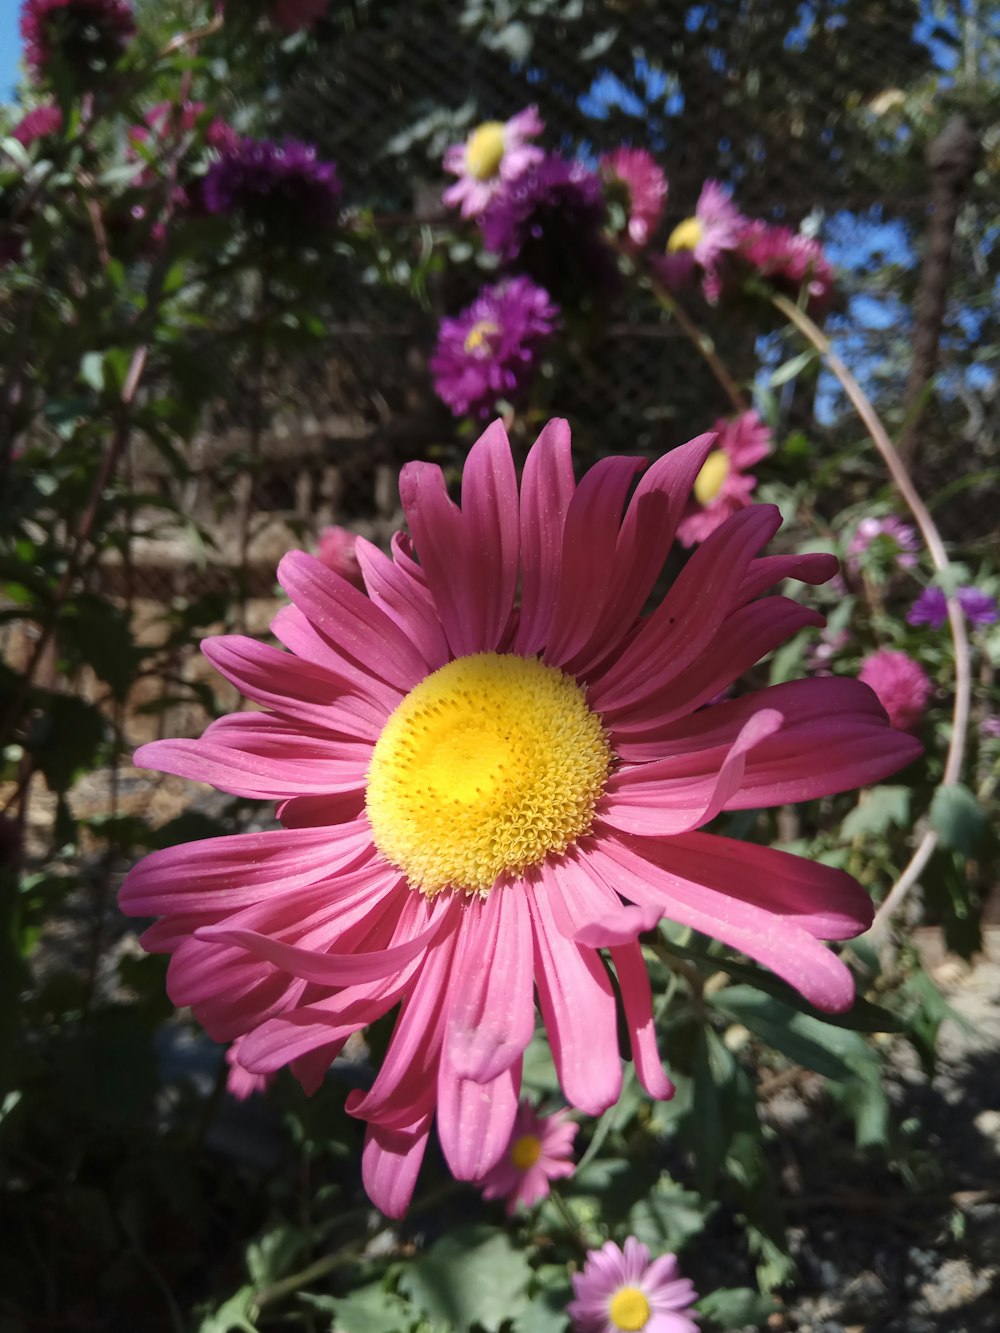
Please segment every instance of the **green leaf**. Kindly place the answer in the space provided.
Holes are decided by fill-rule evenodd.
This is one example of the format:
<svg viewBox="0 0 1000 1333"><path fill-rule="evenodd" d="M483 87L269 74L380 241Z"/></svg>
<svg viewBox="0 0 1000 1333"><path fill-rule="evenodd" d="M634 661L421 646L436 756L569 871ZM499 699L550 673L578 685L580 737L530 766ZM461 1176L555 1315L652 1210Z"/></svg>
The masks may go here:
<svg viewBox="0 0 1000 1333"><path fill-rule="evenodd" d="M573 1297L572 1290L568 1284L561 1288L540 1293L514 1322L515 1333L561 1333L568 1328L568 1317L566 1313L566 1306Z"/></svg>
<svg viewBox="0 0 1000 1333"><path fill-rule="evenodd" d="M908 826L910 815L910 788L903 786L877 786L861 794L858 804L845 818L841 827L841 836L847 840L868 834L884 834L892 823L903 829Z"/></svg>
<svg viewBox="0 0 1000 1333"><path fill-rule="evenodd" d="M735 1128L731 1114L733 1085L736 1067L734 1058L711 1027L705 1026L699 1030L692 1073L692 1102L689 1130L693 1143L696 1162L695 1176L699 1191L704 1199L710 1197L728 1152Z"/></svg>
<svg viewBox="0 0 1000 1333"><path fill-rule="evenodd" d="M532 1275L524 1253L514 1249L506 1234L486 1226L474 1226L444 1237L405 1270L400 1279L400 1287L431 1321L444 1321L463 1331L478 1323L489 1333L497 1333L504 1321L518 1316L528 1306L526 1291Z"/></svg>
<svg viewBox="0 0 1000 1333"><path fill-rule="evenodd" d="M748 1028L768 1044L798 1064L839 1082L847 1082L856 1077L858 1070L872 1064L874 1057L861 1036L792 1009L771 996L747 986L726 987L711 997L713 1005Z"/></svg>
<svg viewBox="0 0 1000 1333"><path fill-rule="evenodd" d="M770 376L769 383L772 388L779 387L795 378L817 360L817 354L814 349L810 348L791 358L778 367Z"/></svg>
<svg viewBox="0 0 1000 1333"><path fill-rule="evenodd" d="M204 1318L199 1327L199 1333L253 1333L257 1333L257 1326L249 1319L254 1307L254 1288L248 1285L241 1288L215 1313Z"/></svg>
<svg viewBox="0 0 1000 1333"><path fill-rule="evenodd" d="M32 719L23 745L32 755L50 790L57 792L67 791L80 771L93 765L105 735L105 721L99 710L79 699L51 692L36 691L42 711Z"/></svg>
<svg viewBox="0 0 1000 1333"><path fill-rule="evenodd" d="M668 1176L661 1175L651 1190L630 1210L628 1230L653 1251L677 1251L689 1240L704 1231L708 1218L708 1214L699 1195L685 1190Z"/></svg>
<svg viewBox="0 0 1000 1333"><path fill-rule="evenodd" d="M356 1289L344 1298L334 1298L335 1318L334 1326L338 1333L405 1333L414 1324L414 1316L401 1299L378 1283Z"/></svg>
<svg viewBox="0 0 1000 1333"><path fill-rule="evenodd" d="M741 1329L749 1326L765 1324L769 1316L780 1308L772 1296L762 1294L750 1288L722 1288L714 1291L699 1301L696 1307L702 1316L723 1329Z"/></svg>
<svg viewBox="0 0 1000 1333"><path fill-rule="evenodd" d="M930 824L938 833L941 844L945 847L954 849L969 857L975 854L988 828L985 816L976 798L968 788L960 784L940 786L935 793L930 810Z"/></svg>

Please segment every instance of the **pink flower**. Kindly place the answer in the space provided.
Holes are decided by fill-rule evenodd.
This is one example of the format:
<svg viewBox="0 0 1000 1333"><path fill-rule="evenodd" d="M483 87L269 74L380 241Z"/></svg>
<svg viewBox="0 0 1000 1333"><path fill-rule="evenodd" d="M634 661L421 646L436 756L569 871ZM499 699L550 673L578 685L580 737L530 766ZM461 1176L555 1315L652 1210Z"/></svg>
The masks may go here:
<svg viewBox="0 0 1000 1333"><path fill-rule="evenodd" d="M238 1101L245 1101L251 1096L264 1092L274 1081L274 1074L257 1074L244 1069L239 1060L239 1052L243 1038L238 1038L226 1049L225 1058L228 1067L226 1086L228 1093Z"/></svg>
<svg viewBox="0 0 1000 1333"><path fill-rule="evenodd" d="M103 75L118 59L135 34L135 23L129 0L23 0L20 18L20 31L25 50L25 62L34 75L42 77L50 73L53 60L57 59L79 86L87 86L97 76Z"/></svg>
<svg viewBox="0 0 1000 1333"><path fill-rule="evenodd" d="M583 1270L572 1277L575 1299L566 1307L577 1333L698 1333L693 1306L698 1297L691 1281L680 1276L677 1258L669 1253L650 1262L648 1248L634 1237L627 1237L623 1250L610 1240L599 1249L588 1253Z"/></svg>
<svg viewBox="0 0 1000 1333"><path fill-rule="evenodd" d="M834 287L834 272L819 241L782 226L776 226L759 219L747 223L739 240L738 258L774 287L794 300L805 286L808 297L808 312L815 318L821 317L829 307Z"/></svg>
<svg viewBox="0 0 1000 1333"><path fill-rule="evenodd" d="M480 1183L484 1199L507 1199L507 1213L512 1216L519 1204L529 1207L547 1197L550 1192L549 1181L573 1175L572 1147L578 1128L564 1110L548 1116L539 1115L528 1101L522 1100L519 1104L509 1142L502 1156Z"/></svg>
<svg viewBox="0 0 1000 1333"><path fill-rule="evenodd" d="M922 720L932 693L932 683L921 666L903 651L879 650L865 660L857 678L871 688L886 712L893 727L908 731L916 728Z"/></svg>
<svg viewBox="0 0 1000 1333"><path fill-rule="evenodd" d="M445 152L443 163L445 170L460 178L444 192L444 201L450 206L461 206L462 217L472 218L480 216L492 198L503 186L516 180L527 169L543 160L543 150L527 142L543 131L544 125L535 106L530 106L505 122L494 121L484 122L471 132L464 143L452 145Z"/></svg>
<svg viewBox="0 0 1000 1333"><path fill-rule="evenodd" d="M270 16L285 32L290 34L315 25L326 12L328 0L274 0Z"/></svg>
<svg viewBox="0 0 1000 1333"><path fill-rule="evenodd" d="M26 147L45 137L58 134L61 130L63 121L61 110L56 104L39 105L24 116L11 131L12 137Z"/></svg>
<svg viewBox="0 0 1000 1333"><path fill-rule="evenodd" d="M621 147L600 158L600 174L609 187L623 187L628 217L627 232L629 240L636 246L645 246L660 222L668 191L668 183L664 173L649 153L643 149Z"/></svg>
<svg viewBox="0 0 1000 1333"><path fill-rule="evenodd" d="M358 588L364 591L364 581L356 550L357 535L342 526L334 525L324 528L320 534L317 551L317 557L325 566Z"/></svg>
<svg viewBox="0 0 1000 1333"><path fill-rule="evenodd" d="M704 540L734 513L748 505L757 478L744 470L769 454L771 450L771 431L755 411L751 410L731 420L719 419L713 428L718 434L715 450L709 454L703 467L695 481L692 495L677 534L682 544L692 546Z"/></svg>
<svg viewBox="0 0 1000 1333"><path fill-rule="evenodd" d="M884 566L912 569L916 567L920 543L915 529L894 515L882 518L867 516L859 522L848 547L847 556L848 564L857 569L863 556Z"/></svg>
<svg viewBox="0 0 1000 1333"><path fill-rule="evenodd" d="M361 1173L372 1200L391 1217L407 1208L434 1118L444 1155L457 1179L481 1180L505 1153L516 1118L523 1053L534 1032L536 992L566 1101L591 1116L617 1101L622 1081L617 994L639 1082L656 1098L672 1094L655 1047L650 986L638 937L666 915L752 956L827 1010L845 1009L855 995L850 969L819 941L854 936L871 922L871 901L850 875L826 865L697 831L719 812L806 800L880 779L921 752L917 741L893 731L872 693L853 679L815 679L783 684L703 709L702 705L793 634L822 618L785 597L760 595L786 577L821 583L837 566L827 554L757 557L781 522L774 506L751 506L734 515L696 550L658 608L640 617L671 547L687 494L714 443L704 435L647 467L641 458L605 457L575 483L567 423L552 421L528 454L520 484L503 426L493 423L468 453L458 506L436 464L407 463L399 484L411 539L395 537L391 557L359 537L356 548L368 595L301 551L284 556L277 576L291 599L271 626L287 652L239 634L208 639L202 648L213 665L264 711L245 711L213 721L201 739L158 740L138 750L135 761L245 797L276 800L282 827L156 850L130 872L120 894L126 913L160 918L142 937L146 948L171 954L167 989L219 1042L240 1039L239 1064L260 1075L287 1066L311 1092L352 1033L399 1008L386 1056L370 1089L350 1092L346 1109L368 1125Z"/></svg>
<svg viewBox="0 0 1000 1333"><path fill-rule="evenodd" d="M717 300L722 284L722 263L726 254L735 249L748 222L732 203L729 194L719 181L707 180L703 186L693 217L689 217L675 228L668 241L668 262L663 274L668 285L680 283L686 270L682 263L685 256L690 255L690 264L701 270L706 298L712 301Z"/></svg>

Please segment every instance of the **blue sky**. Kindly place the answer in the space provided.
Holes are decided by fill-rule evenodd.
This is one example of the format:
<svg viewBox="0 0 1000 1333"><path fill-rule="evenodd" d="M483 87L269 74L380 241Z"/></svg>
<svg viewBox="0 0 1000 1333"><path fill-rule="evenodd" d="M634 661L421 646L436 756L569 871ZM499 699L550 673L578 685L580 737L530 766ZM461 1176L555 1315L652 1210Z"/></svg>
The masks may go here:
<svg viewBox="0 0 1000 1333"><path fill-rule="evenodd" d="M18 28L19 6L15 0L0 0L0 100L5 102L12 99L14 88L18 80L21 46Z"/></svg>

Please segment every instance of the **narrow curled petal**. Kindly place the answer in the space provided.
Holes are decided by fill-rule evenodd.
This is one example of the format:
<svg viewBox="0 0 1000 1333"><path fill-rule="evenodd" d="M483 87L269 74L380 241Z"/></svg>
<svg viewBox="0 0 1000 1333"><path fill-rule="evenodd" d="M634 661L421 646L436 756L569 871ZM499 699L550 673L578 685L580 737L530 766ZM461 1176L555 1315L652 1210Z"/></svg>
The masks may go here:
<svg viewBox="0 0 1000 1333"><path fill-rule="evenodd" d="M403 1217L411 1199L425 1151L432 1119L432 1112L427 1111L403 1126L389 1127L377 1122L369 1122L362 1157L362 1178L366 1192L375 1204L389 1218Z"/></svg>

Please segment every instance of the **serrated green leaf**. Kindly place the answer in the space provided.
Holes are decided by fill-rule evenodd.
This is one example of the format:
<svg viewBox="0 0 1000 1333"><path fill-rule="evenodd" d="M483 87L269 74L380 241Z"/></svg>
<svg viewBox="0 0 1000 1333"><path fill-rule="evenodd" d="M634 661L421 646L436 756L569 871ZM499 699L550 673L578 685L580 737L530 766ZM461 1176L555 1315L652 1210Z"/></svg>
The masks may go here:
<svg viewBox="0 0 1000 1333"><path fill-rule="evenodd" d="M504 1321L518 1316L528 1305L527 1290L531 1277L531 1270L523 1253L514 1249L506 1234L486 1226L474 1226L444 1237L405 1270L400 1279L400 1288L431 1321L445 1321L462 1331L478 1323L489 1333L497 1333Z"/></svg>
<svg viewBox="0 0 1000 1333"><path fill-rule="evenodd" d="M708 1219L708 1214L700 1197L693 1192L686 1191L667 1177L661 1177L651 1191L630 1209L628 1231L654 1251L675 1251L704 1230Z"/></svg>
<svg viewBox="0 0 1000 1333"><path fill-rule="evenodd" d="M764 1324L770 1315L779 1309L778 1303L770 1295L763 1295L752 1288L719 1288L700 1300L696 1307L701 1315L723 1329L741 1329L748 1326Z"/></svg>
<svg viewBox="0 0 1000 1333"><path fill-rule="evenodd" d="M930 824L937 831L941 843L944 847L954 849L969 857L974 855L987 830L986 818L974 794L963 784L940 786L935 793L930 810Z"/></svg>
<svg viewBox="0 0 1000 1333"><path fill-rule="evenodd" d="M858 804L845 818L841 827L841 836L847 840L868 834L883 834L891 824L901 828L908 827L910 816L910 789L904 786L885 786L875 786L860 796Z"/></svg>
<svg viewBox="0 0 1000 1333"><path fill-rule="evenodd" d="M338 1333L407 1333L415 1321L415 1314L399 1297L388 1291L379 1283L357 1289L343 1298L334 1298L333 1303L335 1314L334 1327Z"/></svg>
<svg viewBox="0 0 1000 1333"><path fill-rule="evenodd" d="M257 1333L257 1326L251 1320L250 1315L253 1309L254 1291L253 1286L247 1285L239 1290L216 1312L203 1319L199 1327L199 1333Z"/></svg>

